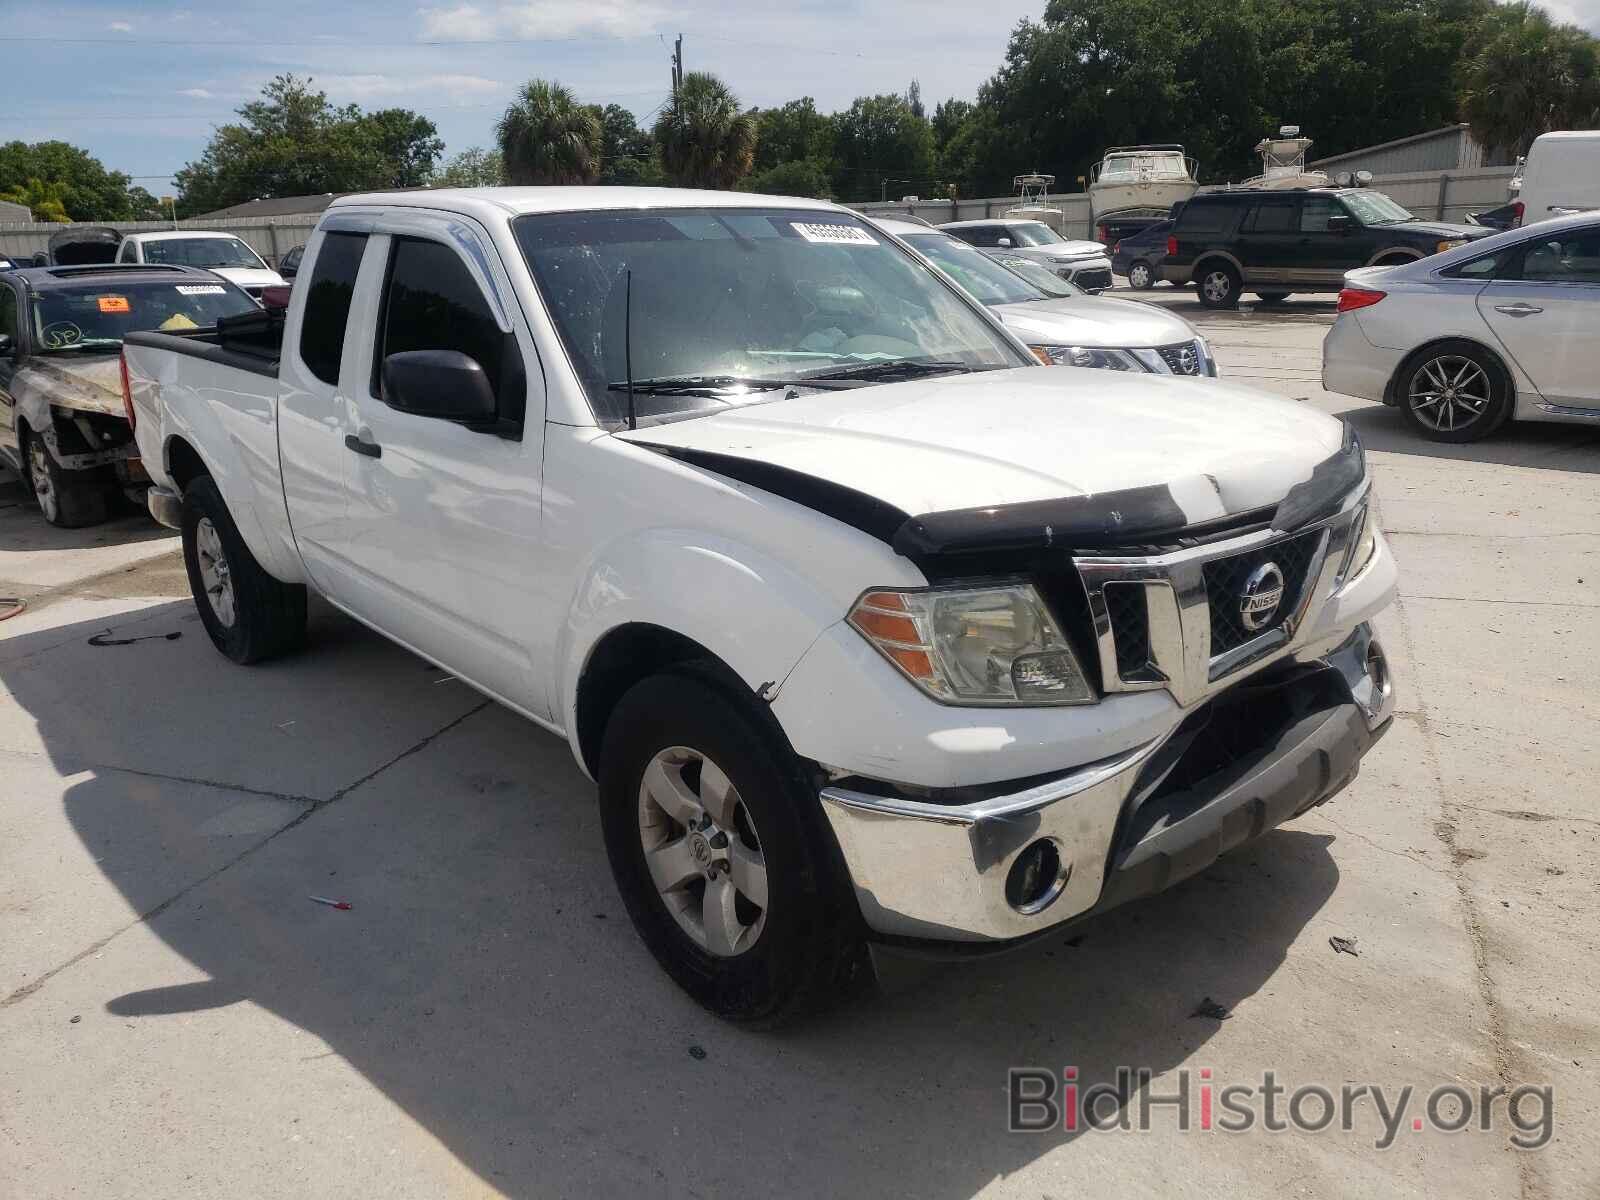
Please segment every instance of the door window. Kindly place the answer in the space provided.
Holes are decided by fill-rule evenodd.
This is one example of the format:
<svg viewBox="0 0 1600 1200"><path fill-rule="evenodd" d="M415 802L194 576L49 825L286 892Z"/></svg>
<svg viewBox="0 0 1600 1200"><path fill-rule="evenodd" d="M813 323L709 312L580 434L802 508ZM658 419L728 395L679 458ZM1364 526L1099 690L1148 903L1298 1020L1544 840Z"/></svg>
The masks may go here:
<svg viewBox="0 0 1600 1200"><path fill-rule="evenodd" d="M1529 243L1524 257L1521 278L1526 281L1585 284L1600 284L1600 228L1567 231L1558 237L1545 238Z"/></svg>
<svg viewBox="0 0 1600 1200"><path fill-rule="evenodd" d="M118 261L124 263L135 262L135 257L136 243L128 241L123 244L119 253Z"/></svg>
<svg viewBox="0 0 1600 1200"><path fill-rule="evenodd" d="M1247 232L1262 234L1277 234L1294 232L1298 218L1297 201L1288 198L1262 199L1255 207L1246 225Z"/></svg>
<svg viewBox="0 0 1600 1200"><path fill-rule="evenodd" d="M1331 196L1306 196L1302 202L1300 213L1300 232L1305 233L1328 233L1329 219L1336 216L1348 216L1348 212Z"/></svg>
<svg viewBox="0 0 1600 1200"><path fill-rule="evenodd" d="M395 238L374 357L372 394L389 402L382 394L381 371L384 358L394 353L419 350L454 350L473 358L483 369L499 401L502 419L520 421L523 415L525 382L521 373L521 356L513 335L501 331L477 284L454 250L442 243L412 238Z"/></svg>
<svg viewBox="0 0 1600 1200"><path fill-rule="evenodd" d="M314 267L303 312L300 341L300 357L312 374L325 383L337 385L351 301L367 239L366 233L325 233Z"/></svg>

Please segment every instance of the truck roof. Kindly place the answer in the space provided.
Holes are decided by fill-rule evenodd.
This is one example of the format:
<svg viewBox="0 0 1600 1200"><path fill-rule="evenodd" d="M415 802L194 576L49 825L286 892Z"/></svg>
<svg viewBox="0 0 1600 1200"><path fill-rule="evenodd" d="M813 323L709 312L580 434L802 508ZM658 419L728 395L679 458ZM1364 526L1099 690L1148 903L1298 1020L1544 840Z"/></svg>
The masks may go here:
<svg viewBox="0 0 1600 1200"><path fill-rule="evenodd" d="M336 198L326 211L374 206L428 208L486 216L505 214L517 216L533 213L660 208L732 208L773 207L848 212L832 202L804 198L724 191L645 187L587 186L452 188L352 194Z"/></svg>
<svg viewBox="0 0 1600 1200"><path fill-rule="evenodd" d="M195 229L180 229L176 230L132 232L126 235L124 240L144 242L198 238L231 238L240 241L238 234L226 231Z"/></svg>

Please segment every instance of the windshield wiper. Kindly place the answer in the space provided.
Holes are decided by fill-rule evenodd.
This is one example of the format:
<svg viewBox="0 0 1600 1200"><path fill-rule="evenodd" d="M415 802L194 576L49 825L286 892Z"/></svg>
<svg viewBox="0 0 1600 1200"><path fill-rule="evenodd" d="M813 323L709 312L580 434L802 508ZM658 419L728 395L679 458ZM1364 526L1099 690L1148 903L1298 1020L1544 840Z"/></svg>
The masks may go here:
<svg viewBox="0 0 1600 1200"><path fill-rule="evenodd" d="M636 393L658 395L721 394L741 388L750 391L765 391L788 387L802 381L790 379L770 379L725 375L697 375L696 376L658 377L632 381L631 388ZM629 381L623 380L607 384L609 391L627 391L630 387Z"/></svg>
<svg viewBox="0 0 1600 1200"><path fill-rule="evenodd" d="M978 369L960 361L918 360L902 359L861 364L809 374L800 378L805 382L821 380L853 380L876 379L898 375L908 377L955 373L969 373Z"/></svg>

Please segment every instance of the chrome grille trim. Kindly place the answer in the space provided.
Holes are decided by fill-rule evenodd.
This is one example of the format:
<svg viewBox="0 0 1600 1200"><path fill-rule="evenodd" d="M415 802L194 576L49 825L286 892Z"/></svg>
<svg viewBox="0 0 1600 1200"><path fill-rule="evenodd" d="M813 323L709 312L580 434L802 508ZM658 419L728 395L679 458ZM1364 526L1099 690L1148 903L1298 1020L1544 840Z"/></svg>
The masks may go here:
<svg viewBox="0 0 1600 1200"><path fill-rule="evenodd" d="M1340 573L1358 529L1369 486L1353 490L1336 514L1303 528L1284 532L1269 529L1158 555L1078 555L1072 559L1088 598L1104 689L1108 693L1166 689L1185 707L1203 700L1248 667L1262 666L1295 648L1300 631L1343 582ZM1299 541L1309 543L1304 571L1284 599L1290 610L1254 638L1213 654L1211 601L1207 591L1206 564ZM1136 607L1118 592L1130 586L1143 588L1146 625L1143 636L1126 634L1127 624ZM1118 625L1125 631L1119 644Z"/></svg>

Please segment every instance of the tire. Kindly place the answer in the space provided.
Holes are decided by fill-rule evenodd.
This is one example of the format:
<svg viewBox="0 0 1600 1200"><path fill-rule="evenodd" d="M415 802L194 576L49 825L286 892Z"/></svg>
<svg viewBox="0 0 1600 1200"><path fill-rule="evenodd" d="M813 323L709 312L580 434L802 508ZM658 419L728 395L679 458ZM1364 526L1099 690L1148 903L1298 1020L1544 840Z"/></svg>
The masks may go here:
<svg viewBox="0 0 1600 1200"><path fill-rule="evenodd" d="M1277 304L1286 300L1290 294L1285 292L1257 292L1258 299L1265 304Z"/></svg>
<svg viewBox="0 0 1600 1200"><path fill-rule="evenodd" d="M236 663L247 664L284 654L304 644L308 600L304 586L284 584L263 571L242 539L211 476L201 476L191 481L184 491L181 529L184 559L196 606L203 624L217 649Z"/></svg>
<svg viewBox="0 0 1600 1200"><path fill-rule="evenodd" d="M1396 377L1395 400L1408 422L1424 437L1445 443L1466 443L1489 436L1507 422L1512 410L1512 389L1505 370L1497 360L1472 342L1458 340L1438 343L1408 360Z"/></svg>
<svg viewBox="0 0 1600 1200"><path fill-rule="evenodd" d="M109 494L104 468L87 471L69 471L62 468L41 439L28 430L23 430L20 446L24 469L21 473L25 490L38 506L47 522L61 528L80 528L105 522L110 515Z"/></svg>
<svg viewBox="0 0 1600 1200"><path fill-rule="evenodd" d="M1195 280L1198 286L1200 300L1204 306L1215 309L1231 309L1237 307L1241 292L1241 280L1237 271L1226 263L1214 262L1204 265L1196 274Z"/></svg>
<svg viewBox="0 0 1600 1200"><path fill-rule="evenodd" d="M788 746L744 697L709 673L692 669L648 677L625 693L606 725L599 771L599 795L606 846L615 881L635 928L663 970L706 1009L732 1022L774 1028L836 999L867 975L859 912L843 884L815 793ZM731 790L708 785L707 762L731 783ZM718 807L716 825L699 830L699 820ZM703 839L697 859L694 838Z"/></svg>
<svg viewBox="0 0 1600 1200"><path fill-rule="evenodd" d="M1156 281L1154 268L1149 263L1142 261L1136 261L1130 266L1127 277L1131 287L1136 290L1149 290L1153 288Z"/></svg>

